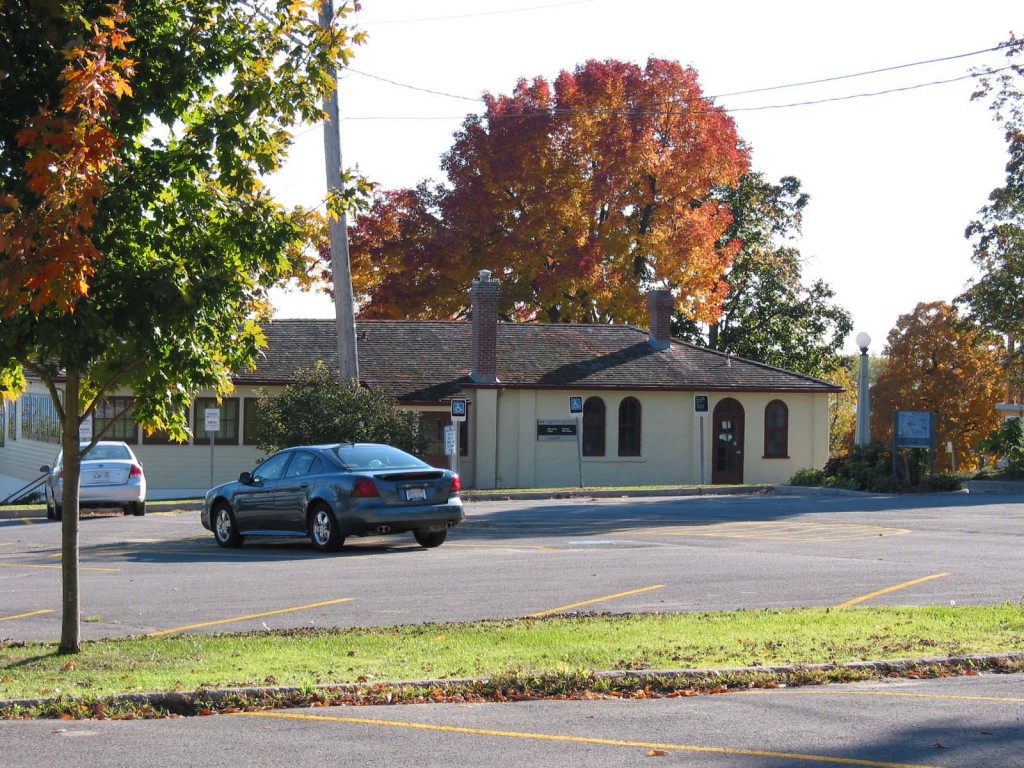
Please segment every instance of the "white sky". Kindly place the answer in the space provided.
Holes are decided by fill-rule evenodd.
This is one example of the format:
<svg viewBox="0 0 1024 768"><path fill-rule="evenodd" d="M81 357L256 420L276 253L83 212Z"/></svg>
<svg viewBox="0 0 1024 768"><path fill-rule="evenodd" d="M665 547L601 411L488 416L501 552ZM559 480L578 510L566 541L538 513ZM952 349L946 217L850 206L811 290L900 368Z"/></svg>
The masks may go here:
<svg viewBox="0 0 1024 768"><path fill-rule="evenodd" d="M693 65L708 96L845 75L989 49L1024 29L1024 8L1018 0L897 0L844 3L793 0L716 2L679 0L365 0L355 20L370 35L351 63L356 72L346 72L340 87L343 162L386 188L412 187L424 178L443 179L438 163L467 113L479 111L481 93L509 94L519 77L554 76L589 59L613 58L643 64L651 55ZM911 312L918 301L951 300L975 272L963 230L1005 175L1006 150L1002 132L983 103L968 100L975 82L968 80L822 104L755 111L745 109L877 92L961 77L976 65L1003 66L1004 58L997 52L811 86L716 99L733 113L741 136L752 145L752 167L776 181L785 174L798 177L811 197L799 246L806 260L805 279L823 277L837 292L837 301L853 313L855 328L846 348L854 351L853 334L867 330L877 354L899 315ZM315 128L300 134L291 161L271 183L276 196L286 204L317 205L324 197L322 130ZM293 293L276 296L279 317L332 317L330 300ZM466 98L453 98L389 84L370 76Z"/></svg>

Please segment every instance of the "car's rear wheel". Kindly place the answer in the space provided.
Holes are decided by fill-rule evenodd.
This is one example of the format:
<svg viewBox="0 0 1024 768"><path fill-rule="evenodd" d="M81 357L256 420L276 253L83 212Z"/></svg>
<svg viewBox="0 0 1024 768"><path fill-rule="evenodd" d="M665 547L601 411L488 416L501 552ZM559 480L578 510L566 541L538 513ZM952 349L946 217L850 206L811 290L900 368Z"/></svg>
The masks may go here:
<svg viewBox="0 0 1024 768"><path fill-rule="evenodd" d="M439 531L428 531L418 529L414 531L414 536L418 544L426 548L436 548L445 542L447 534L447 529L443 529Z"/></svg>
<svg viewBox="0 0 1024 768"><path fill-rule="evenodd" d="M213 507L211 514L214 536L219 546L227 548L236 548L242 545L244 538L239 532L234 514L229 505L223 502L219 502Z"/></svg>
<svg viewBox="0 0 1024 768"><path fill-rule="evenodd" d="M54 505L47 498L46 507L46 513L47 519L51 520L55 519L55 512Z"/></svg>
<svg viewBox="0 0 1024 768"><path fill-rule="evenodd" d="M309 535L314 549L318 551L329 552L340 550L343 545L345 537L341 534L333 512L329 506L321 503L316 505L310 512L309 521Z"/></svg>
<svg viewBox="0 0 1024 768"><path fill-rule="evenodd" d="M139 501L137 502L132 502L130 506L133 516L144 516L146 513L146 501Z"/></svg>
<svg viewBox="0 0 1024 768"><path fill-rule="evenodd" d="M54 515L53 520L62 520L62 505L56 501L54 504Z"/></svg>

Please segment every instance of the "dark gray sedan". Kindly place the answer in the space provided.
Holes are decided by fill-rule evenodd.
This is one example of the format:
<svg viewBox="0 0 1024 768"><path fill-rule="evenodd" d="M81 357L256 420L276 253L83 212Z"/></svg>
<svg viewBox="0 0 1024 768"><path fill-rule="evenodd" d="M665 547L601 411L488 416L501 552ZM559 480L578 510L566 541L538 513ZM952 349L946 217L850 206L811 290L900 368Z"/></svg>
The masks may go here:
<svg viewBox="0 0 1024 768"><path fill-rule="evenodd" d="M384 444L352 443L288 448L268 457L250 473L244 471L237 481L220 485L207 493L201 515L202 525L212 532L221 547L239 547L246 536L308 537L318 551L337 551L348 536L363 536L411 532L422 547L438 547L445 541L448 529L465 520L459 492L461 487L458 475L447 469L436 468L399 449Z"/></svg>

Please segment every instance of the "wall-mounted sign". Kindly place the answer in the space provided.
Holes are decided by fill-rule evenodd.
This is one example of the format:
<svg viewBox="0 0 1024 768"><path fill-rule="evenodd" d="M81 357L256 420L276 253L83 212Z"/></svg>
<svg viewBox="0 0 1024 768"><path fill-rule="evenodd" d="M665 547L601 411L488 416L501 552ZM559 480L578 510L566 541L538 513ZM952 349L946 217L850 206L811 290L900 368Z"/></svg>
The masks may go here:
<svg viewBox="0 0 1024 768"><path fill-rule="evenodd" d="M576 441L577 427L577 421L574 419L570 420L537 420L537 441L557 441L561 440L572 441Z"/></svg>

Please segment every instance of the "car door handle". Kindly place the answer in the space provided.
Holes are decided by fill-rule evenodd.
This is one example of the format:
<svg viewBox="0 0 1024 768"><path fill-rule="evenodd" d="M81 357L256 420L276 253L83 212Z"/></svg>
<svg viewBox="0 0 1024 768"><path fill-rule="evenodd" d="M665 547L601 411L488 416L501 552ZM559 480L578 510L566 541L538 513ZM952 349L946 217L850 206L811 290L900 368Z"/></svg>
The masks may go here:
<svg viewBox="0 0 1024 768"><path fill-rule="evenodd" d="M300 488L304 489L308 489L309 485L309 484L304 482L300 484Z"/></svg>

